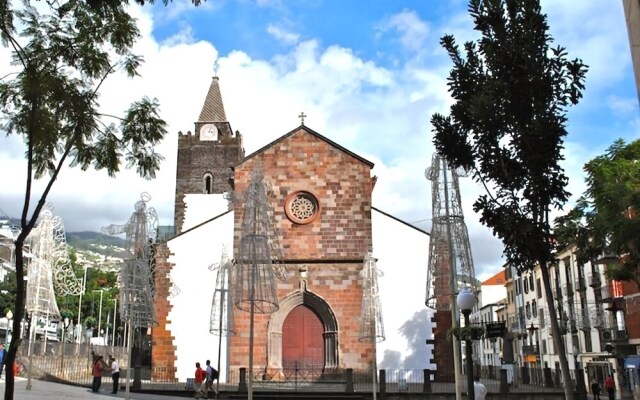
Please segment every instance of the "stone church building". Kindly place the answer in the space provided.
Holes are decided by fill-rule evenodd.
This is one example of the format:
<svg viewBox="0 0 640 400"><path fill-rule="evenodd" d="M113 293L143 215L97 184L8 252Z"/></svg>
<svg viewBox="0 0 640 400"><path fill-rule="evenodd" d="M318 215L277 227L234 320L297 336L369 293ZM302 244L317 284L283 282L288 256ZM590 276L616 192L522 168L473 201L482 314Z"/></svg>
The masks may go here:
<svg viewBox="0 0 640 400"><path fill-rule="evenodd" d="M279 309L271 314L255 314L253 371L287 368L295 365L301 368L344 368L365 369L389 356L382 345L360 339L363 259L371 250L385 276L380 278L385 328L389 341L399 353L425 352L423 368L430 368L431 355L424 344L428 337L420 338L422 348L414 349L398 332L403 323L413 318L415 309L423 308L425 277L405 276L410 265L426 272L429 242L427 233L374 207L371 200L377 178L372 174L373 163L302 124L251 154L245 155L241 133L233 131L226 117L218 79L214 76L193 133L179 133L176 177L175 218L176 235L158 246L156 262L156 317L159 323L152 331L152 374L184 380L193 376L196 362L211 360L214 367L221 358L221 379L234 375L249 362L249 313L234 308L232 315L236 335L220 339L211 334L212 301L216 282L216 268L225 253L232 259L238 255L244 206L243 193L255 168L261 170L273 193L270 199L285 272L285 280L276 280Z"/></svg>

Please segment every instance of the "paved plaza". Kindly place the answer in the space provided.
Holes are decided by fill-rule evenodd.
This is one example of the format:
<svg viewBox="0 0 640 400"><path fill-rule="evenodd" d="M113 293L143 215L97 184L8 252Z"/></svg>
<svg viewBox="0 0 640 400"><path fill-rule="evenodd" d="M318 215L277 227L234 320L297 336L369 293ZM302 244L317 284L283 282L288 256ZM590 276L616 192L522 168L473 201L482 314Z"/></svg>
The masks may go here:
<svg viewBox="0 0 640 400"><path fill-rule="evenodd" d="M116 395L110 394L111 384L111 380L103 380L102 386L99 393L92 393L90 387L81 387L42 381L32 380L32 386L31 390L26 390L27 378L16 378L15 386L14 399L21 400L65 399L67 400L76 399L86 399L107 400L111 398L125 398L125 394L122 390ZM139 393L130 393L130 399L139 400L146 400L157 399L170 400L185 399L185 397L169 396ZM0 380L0 397L4 398L5 386L5 381L4 376Z"/></svg>

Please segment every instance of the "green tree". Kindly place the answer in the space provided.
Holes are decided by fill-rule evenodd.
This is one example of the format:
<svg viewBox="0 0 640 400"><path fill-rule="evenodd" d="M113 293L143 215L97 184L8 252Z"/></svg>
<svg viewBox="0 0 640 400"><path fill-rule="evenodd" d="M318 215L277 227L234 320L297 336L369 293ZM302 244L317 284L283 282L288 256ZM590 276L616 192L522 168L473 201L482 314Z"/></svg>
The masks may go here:
<svg viewBox="0 0 640 400"><path fill-rule="evenodd" d="M622 140L616 140L605 153L586 163L583 169L586 175L587 189L570 212L556 220L556 230L559 246L575 245L578 261L582 263L593 262L604 255L614 255L616 260L606 266L606 274L609 279L635 282L640 289L640 218L638 214L640 207L640 139L627 144Z"/></svg>
<svg viewBox="0 0 640 400"><path fill-rule="evenodd" d="M568 60L564 47L550 47L553 40L548 31L547 17L542 12L538 0L470 0L469 11L481 38L465 43L461 51L452 35L445 35L440 41L454 64L448 79L449 91L454 100L449 116L434 114L431 120L436 148L454 168L462 167L487 190L474 201L474 211L481 213L481 222L489 227L502 240L507 261L521 271L540 266L545 285L545 292L555 347L559 356L563 380L570 383L569 369L550 285L549 265L554 262L554 247L549 212L563 206L570 194L565 190L568 180L559 164L562 159L563 140L567 133L565 128L567 107L578 102L582 95L586 66L579 60ZM574 399L571 385L565 385L566 399Z"/></svg>
<svg viewBox="0 0 640 400"><path fill-rule="evenodd" d="M16 294L16 273L10 270L3 281L0 281L0 315L4 316L9 310L14 311Z"/></svg>
<svg viewBox="0 0 640 400"><path fill-rule="evenodd" d="M8 1L0 1L0 33L3 43L11 48L17 72L0 78L0 113L6 133L20 135L25 141L27 166L23 208L20 218L21 232L15 242L17 277L24 274L23 244L34 226L50 191L64 165L79 166L83 171L92 166L97 170L105 169L110 176L115 176L123 163L128 167L135 167L141 176L153 178L163 158L153 150L166 134L165 122L158 116L158 101L144 98L132 104L119 121L119 128L99 111L99 90L111 74L122 71L134 78L142 59L131 51L139 33L134 20L118 2L110 2L108 7L91 7L83 0L72 0L53 2L38 2L38 11L29 0L25 0L15 7ZM7 357L8 366L13 364L20 341L20 323L23 317L25 300L25 284L18 278L15 305L14 334ZM12 399L14 390L13 368L7 367L5 399ZM35 194L33 188L34 179L45 179L43 193ZM14 19L19 21L19 31L14 25Z"/></svg>

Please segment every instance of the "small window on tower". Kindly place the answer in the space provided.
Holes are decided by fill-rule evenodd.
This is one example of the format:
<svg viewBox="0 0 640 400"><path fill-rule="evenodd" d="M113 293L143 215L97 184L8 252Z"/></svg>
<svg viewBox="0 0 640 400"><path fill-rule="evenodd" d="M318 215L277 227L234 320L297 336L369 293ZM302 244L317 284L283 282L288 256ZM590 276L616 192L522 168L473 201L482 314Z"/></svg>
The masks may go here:
<svg viewBox="0 0 640 400"><path fill-rule="evenodd" d="M213 192L213 177L211 173L206 173L203 178L204 189L204 193L207 194L212 194Z"/></svg>

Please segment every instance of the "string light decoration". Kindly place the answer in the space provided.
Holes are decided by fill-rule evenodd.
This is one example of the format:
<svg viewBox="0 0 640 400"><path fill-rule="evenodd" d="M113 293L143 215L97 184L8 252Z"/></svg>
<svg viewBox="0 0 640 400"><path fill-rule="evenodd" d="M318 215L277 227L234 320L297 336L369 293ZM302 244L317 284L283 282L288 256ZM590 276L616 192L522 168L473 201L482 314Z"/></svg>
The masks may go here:
<svg viewBox="0 0 640 400"><path fill-rule="evenodd" d="M135 203L133 215L124 225L110 225L102 229L103 232L111 235L126 234L125 243L125 249L128 258L123 261L120 273L120 310L121 318L129 324L127 345L129 357L125 390L125 398L130 399L130 387L132 363L131 351L134 329L149 327L156 325L153 300L154 292L154 281L153 276L155 264L155 255L154 246L157 233L158 219L155 209L146 205L152 197L147 193L141 193L141 199Z"/></svg>
<svg viewBox="0 0 640 400"><path fill-rule="evenodd" d="M376 400L377 386L377 368L376 343L384 341L385 338L381 304L379 295L378 278L384 275L378 270L376 261L371 252L367 252L363 264L363 268L360 274L362 278L362 286L363 290L360 321L360 326L359 341L371 341L373 345L372 380L372 392L373 400Z"/></svg>
<svg viewBox="0 0 640 400"><path fill-rule="evenodd" d="M456 304L456 295L464 286L476 294L480 288L475 276L468 233L462 210L459 183L459 177L467 175L463 169L451 169L446 162L439 154L435 153L432 158L432 165L425 172L426 178L432 182L432 227L430 236L425 305L437 311L434 318L442 321L436 323L437 336L434 330L435 341L434 349L453 345L453 371L449 371L446 367L436 365L436 379L450 379L446 376L453 372L455 384L456 398L461 398L461 384L460 346L456 337L450 345L443 333L449 325L453 328L460 327L459 314ZM448 318L443 317L448 311L450 315L450 323L445 322Z"/></svg>
<svg viewBox="0 0 640 400"><path fill-rule="evenodd" d="M217 370L221 372L222 338L225 337L234 336L236 333L233 322L233 305L230 292L231 272L232 263L227 254L226 248L223 247L220 264L208 267L212 271L217 271L214 295L211 308L210 327L210 333L219 337L218 344L218 351ZM216 382L217 387L215 391L219 393L219 378Z"/></svg>
<svg viewBox="0 0 640 400"><path fill-rule="evenodd" d="M209 266L209 270L217 272L216 277L215 289L212 303L210 321L210 333L219 336L232 336L236 334L233 324L233 305L230 292L231 271L232 263L228 256L226 249L223 249L220 263Z"/></svg>
<svg viewBox="0 0 640 400"><path fill-rule="evenodd" d="M464 220L459 187L459 178L467 175L463 170L451 170L445 160L437 154L433 155L431 167L427 169L425 174L427 178L432 181L432 224L426 290L426 306L438 310L450 310L455 303L454 297L462 287L469 287L475 294L479 288L475 275L468 233Z"/></svg>
<svg viewBox="0 0 640 400"><path fill-rule="evenodd" d="M45 315L49 318L58 320L61 316L54 296L79 295L82 291L82 280L75 275L69 258L66 240L66 235L62 218L53 215L53 206L49 203L41 212L37 225L30 234L30 239L33 257L27 268L27 287L26 308L29 313L36 317Z"/></svg>

